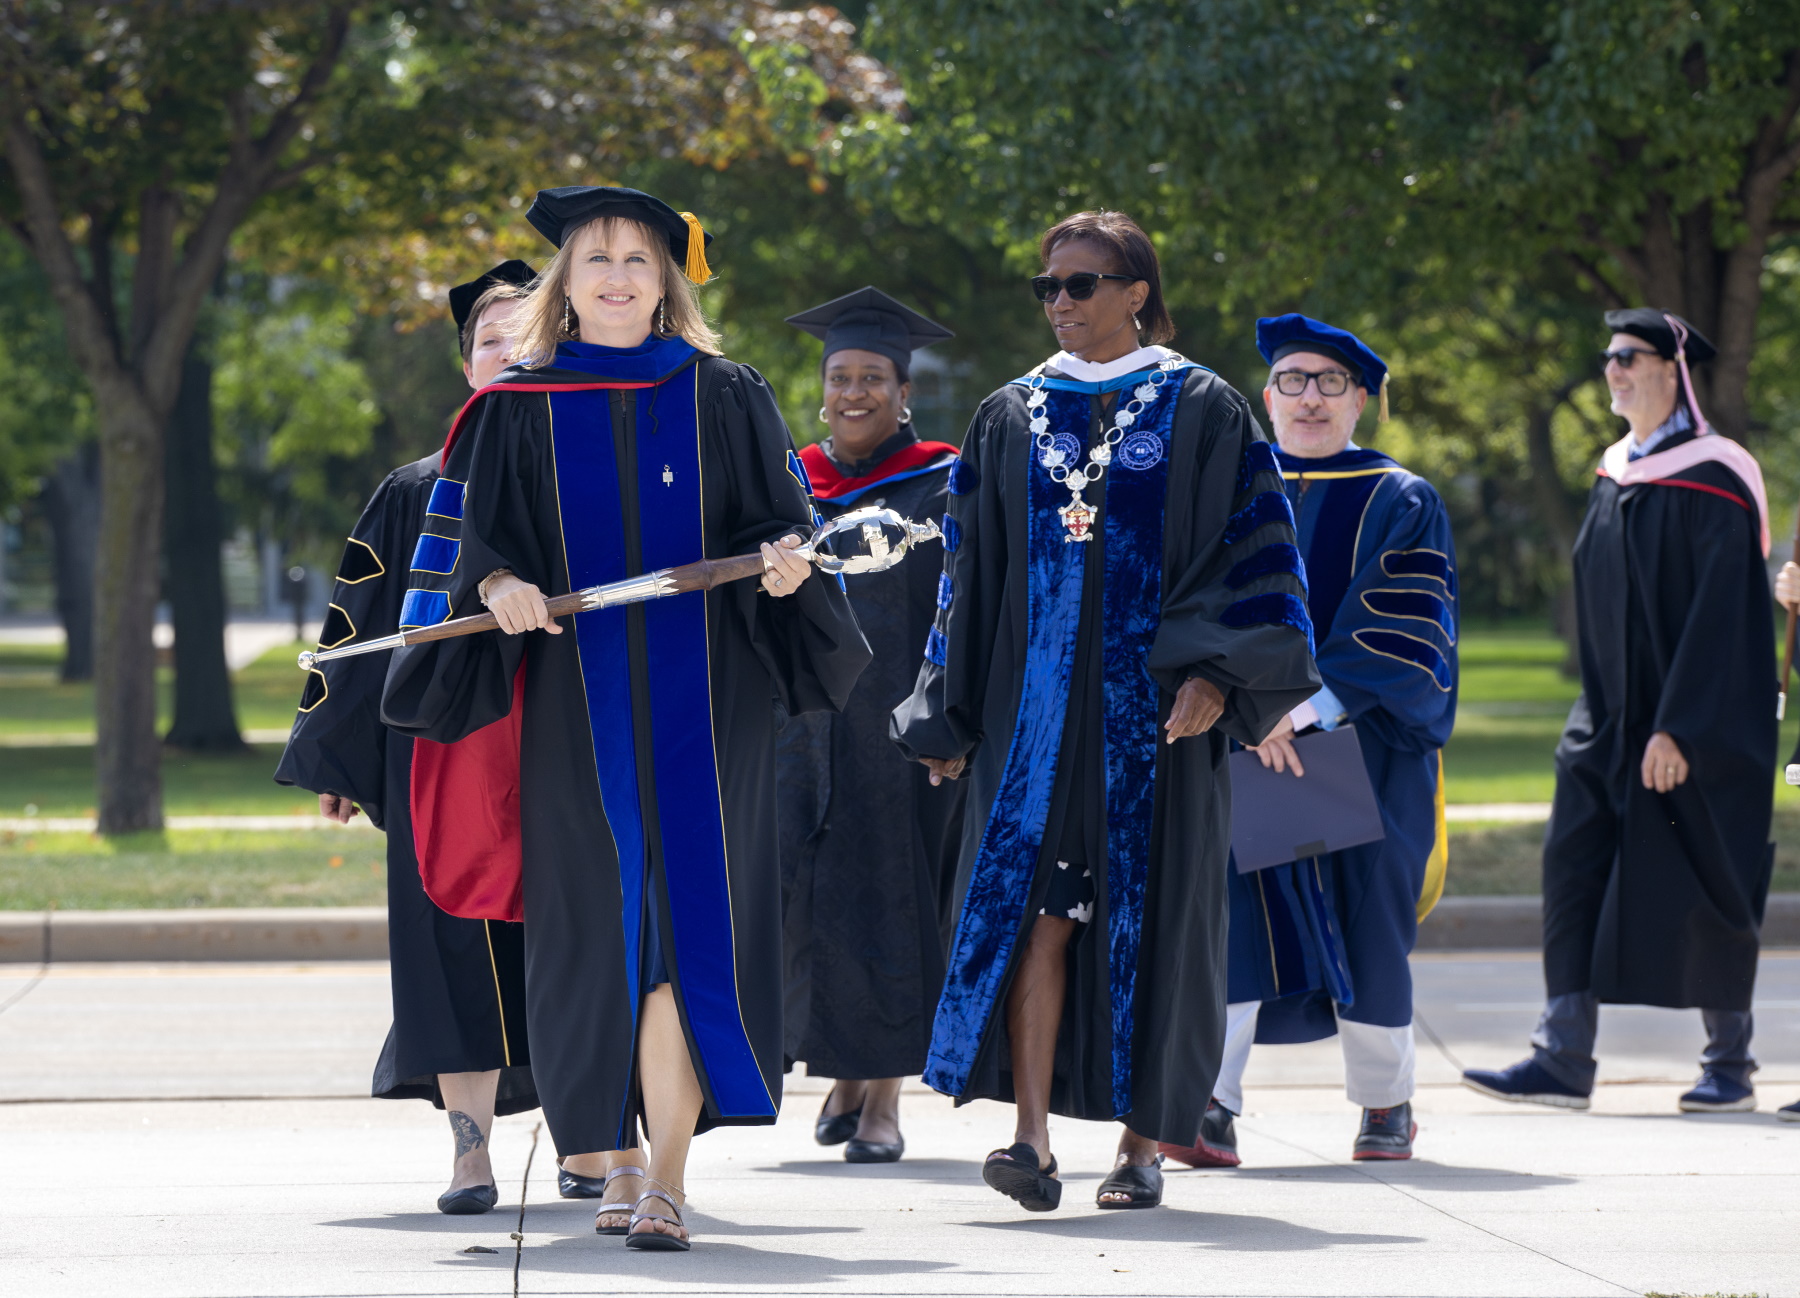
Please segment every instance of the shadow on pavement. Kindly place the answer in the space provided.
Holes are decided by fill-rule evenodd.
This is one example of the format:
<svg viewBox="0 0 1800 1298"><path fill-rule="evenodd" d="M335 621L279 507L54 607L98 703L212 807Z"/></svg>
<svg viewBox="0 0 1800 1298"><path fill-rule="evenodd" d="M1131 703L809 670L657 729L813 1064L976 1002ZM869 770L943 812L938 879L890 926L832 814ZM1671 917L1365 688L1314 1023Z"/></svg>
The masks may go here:
<svg viewBox="0 0 1800 1298"><path fill-rule="evenodd" d="M697 1216L693 1219L694 1249L688 1253L642 1253L626 1249L617 1237L567 1237L537 1242L528 1237L523 1257L522 1272L658 1277L683 1284L727 1284L739 1289L747 1282L762 1285L805 1285L888 1276L919 1275L954 1269L960 1276L988 1273L957 1269L954 1263L901 1258L846 1260L717 1241L717 1228L729 1225ZM774 1232L740 1228L742 1234Z"/></svg>
<svg viewBox="0 0 1800 1298"><path fill-rule="evenodd" d="M888 1164L853 1164L828 1159L791 1161L751 1169L758 1173L794 1174L812 1176L921 1181L948 1184L979 1183L982 1163L977 1160L919 1158Z"/></svg>
<svg viewBox="0 0 1800 1298"><path fill-rule="evenodd" d="M1573 1184L1575 1177L1531 1174L1505 1169L1439 1164L1425 1159L1385 1162L1369 1162L1359 1165L1335 1164L1236 1168L1217 1179L1349 1182L1364 1179L1445 1190L1467 1190L1480 1192L1533 1190Z"/></svg>
<svg viewBox="0 0 1800 1298"><path fill-rule="evenodd" d="M1310 1251L1348 1245L1385 1245L1426 1243L1423 1237L1377 1234L1341 1233L1311 1228L1279 1219L1246 1215L1196 1212L1166 1207L1148 1210L1095 1212L1085 1215L1059 1217L1053 1213L1030 1219L1003 1221L969 1221L958 1224L970 1227L1025 1232L1096 1241L1182 1243L1252 1252Z"/></svg>

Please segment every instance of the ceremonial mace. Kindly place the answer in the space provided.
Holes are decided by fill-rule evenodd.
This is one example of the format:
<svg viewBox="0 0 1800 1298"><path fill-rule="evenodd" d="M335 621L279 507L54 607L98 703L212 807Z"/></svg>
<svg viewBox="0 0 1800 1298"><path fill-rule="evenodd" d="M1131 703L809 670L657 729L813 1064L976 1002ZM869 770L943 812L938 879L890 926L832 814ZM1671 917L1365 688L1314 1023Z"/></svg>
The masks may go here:
<svg viewBox="0 0 1800 1298"><path fill-rule="evenodd" d="M870 506L848 512L819 528L811 539L792 552L831 574L859 574L883 571L897 565L914 545L942 537L936 521L915 522L890 509ZM720 559L706 559L546 599L547 613L553 617L712 589L720 585L761 574L766 567L761 553L755 553ZM497 629L498 624L494 614L487 612L341 647L300 653L297 664L303 671L332 660Z"/></svg>

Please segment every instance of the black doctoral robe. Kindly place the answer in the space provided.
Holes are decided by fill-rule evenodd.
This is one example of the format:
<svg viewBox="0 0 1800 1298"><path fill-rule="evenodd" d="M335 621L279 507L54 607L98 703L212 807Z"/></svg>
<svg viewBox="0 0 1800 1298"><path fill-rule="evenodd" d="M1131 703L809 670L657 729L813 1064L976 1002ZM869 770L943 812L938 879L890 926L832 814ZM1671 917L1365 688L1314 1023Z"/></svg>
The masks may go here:
<svg viewBox="0 0 1800 1298"><path fill-rule="evenodd" d="M309 673L298 716L274 777L278 783L352 799L387 836L388 939L394 1020L376 1064L371 1093L380 1098L424 1098L443 1108L438 1074L500 1070L495 1112L507 1115L537 1107L527 1050L522 934L517 923L455 917L438 908L424 892L414 845L408 794L414 743L383 726L379 713L388 655L377 653L332 660ZM396 632L409 567L438 473L437 453L388 474L370 499L347 543L321 636L322 649L384 637Z"/></svg>
<svg viewBox="0 0 1800 1298"><path fill-rule="evenodd" d="M415 646L395 654L383 706L387 723L414 735L454 741L509 713L518 663L525 662L519 770L528 1019L536 1046L533 1072L559 1152L575 1154L633 1146L641 1108L635 1069L635 1015L660 962L673 986L705 1100L698 1127L773 1122L783 1074L780 882L775 808L774 701L795 713L840 707L869 655L839 585L816 577L778 601L750 580L695 594L578 614L561 634L485 634ZM754 370L665 339L631 350L564 343L550 369L507 371L479 397L456 434L444 474L461 482L454 522L435 520L442 544L429 572L415 574L412 619L433 621L479 608L476 586L488 573L506 567L549 594L695 559L740 554L808 525L813 515L785 426L766 384ZM706 835L705 852L681 846Z"/></svg>
<svg viewBox="0 0 1800 1298"><path fill-rule="evenodd" d="M1544 849L1545 967L1549 995L1591 991L1605 1002L1742 1011L1750 1009L1774 846L1769 842L1777 743L1774 644L1771 603L1753 494L1725 464L1702 461L1669 478L1623 486L1607 475L1597 478L1573 554L1582 688L1556 751L1556 791ZM1647 743L1658 730L1673 736L1690 764L1689 779L1666 795L1643 787L1639 771ZM1659 454L1694 441L1690 432L1660 443Z"/></svg>
<svg viewBox="0 0 1800 1298"><path fill-rule="evenodd" d="M1179 373L1176 405L1147 411L1086 500L1100 509L1087 543L1062 543L1055 509L1069 494L1051 487L1031 436L1027 388L1013 383L986 398L973 419L952 486L948 608L911 697L895 710L892 734L909 758L968 758L969 799L958 869L959 921L926 1080L964 1100L1014 1097L1003 1005L1020 950L1042 903L1056 859L1079 858L1093 870L1098 895L1092 918L1072 941L1068 990L1058 1044L1050 1108L1069 1117L1122 1120L1142 1136L1187 1144L1198 1130L1222 1051L1226 981L1226 872L1231 835L1227 740L1255 743L1318 688L1292 524L1275 458L1240 393L1197 366ZM1031 878L1024 904L996 905L1002 891L981 858L1012 753L1052 718L1021 715L1021 697L1040 671L1033 631L1045 594L1032 574L1066 552L1082 563L1066 709L1048 791L1042 768L1025 781L1027 799L1049 795L1040 838L1025 834L1014 856ZM1144 841L1132 848L1143 882L1139 894L1115 899L1108 875L1110 824L1109 768L1125 749L1107 736L1114 673L1150 692L1142 759L1154 772ZM1108 503L1138 490L1137 471L1166 473L1166 489L1149 504L1162 511L1160 571L1137 574L1131 553L1108 556ZM1052 431L1078 464L1128 392L1066 382ZM1109 581L1147 582L1152 625L1134 630L1149 645L1124 664L1102 633ZM1212 681L1224 694L1224 712L1206 734L1166 745L1161 730L1176 691L1192 675ZM1113 908L1124 903L1139 915L1124 938L1136 942L1134 992L1116 1004ZM998 966L958 968L958 949L983 936L1008 953ZM1134 456L1131 445L1160 412L1162 446ZM1128 1041L1114 1039L1120 1023L1130 1024Z"/></svg>
<svg viewBox="0 0 1800 1298"><path fill-rule="evenodd" d="M917 549L893 569L845 577L852 608L875 656L842 712L783 718L778 744L787 988L786 1053L818 1076L873 1080L922 1072L934 1013L943 978L949 907L966 785L951 781L934 788L923 765L905 760L888 739L889 714L912 691L920 654L936 614L941 563L935 546ZM939 519L946 510L950 447L921 448L908 429L882 448L889 455L842 490L818 447L801 452L827 519L864 506L886 506L913 520Z"/></svg>

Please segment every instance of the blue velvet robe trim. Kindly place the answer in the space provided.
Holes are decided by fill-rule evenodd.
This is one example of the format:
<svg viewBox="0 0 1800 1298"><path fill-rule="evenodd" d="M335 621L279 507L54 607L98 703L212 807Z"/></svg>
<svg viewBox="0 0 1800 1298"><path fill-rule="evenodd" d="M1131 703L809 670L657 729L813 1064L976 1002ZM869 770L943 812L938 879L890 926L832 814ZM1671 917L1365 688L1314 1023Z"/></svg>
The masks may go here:
<svg viewBox="0 0 1800 1298"><path fill-rule="evenodd" d="M1237 590L1259 579L1276 574L1290 574L1298 578L1305 590L1307 578L1304 565L1297 546L1284 542L1277 542L1264 547L1249 557L1233 565L1224 582L1229 589ZM1267 445L1262 442L1251 445Z"/></svg>
<svg viewBox="0 0 1800 1298"><path fill-rule="evenodd" d="M1229 518L1223 536L1225 544L1235 546L1259 529L1272 523L1286 522L1291 528L1294 524L1294 516L1286 494L1274 491L1265 491L1252 498L1249 503Z"/></svg>
<svg viewBox="0 0 1800 1298"><path fill-rule="evenodd" d="M960 458L951 466L948 487L951 494L964 495L974 491L979 484L979 476L973 465Z"/></svg>
<svg viewBox="0 0 1800 1298"><path fill-rule="evenodd" d="M960 522L947 512L943 517L941 525L943 544L945 551L955 552L960 546L962 538L962 528Z"/></svg>
<svg viewBox="0 0 1800 1298"><path fill-rule="evenodd" d="M649 717L634 716L626 609L605 609L576 614L575 630L603 805L618 854L625 949L624 968L596 976L624 976L635 1015L645 989L639 985L650 846L640 780L651 776L669 905L667 919L673 947L663 953L679 991L705 1085L725 1116L774 1116L775 1109L743 1026L738 1004L734 939L712 720L705 597L695 594L642 604L650 702ZM607 392L574 391L549 394L556 476L570 583L577 588L634 575L627 571L623 515L594 503L637 493L643 569L648 571L689 562L703 552L701 455L695 371L690 365L659 387L635 392L639 430L655 427L657 455L640 457L636 483L620 481ZM652 739L650 772L640 771L633 734L647 724ZM665 464L673 469L673 482L663 482Z"/></svg>
<svg viewBox="0 0 1800 1298"><path fill-rule="evenodd" d="M1229 606L1220 617L1220 623L1233 628L1256 624L1287 625L1304 632L1310 651L1314 648L1313 628L1305 606L1296 596L1282 592L1265 592L1237 600Z"/></svg>
<svg viewBox="0 0 1800 1298"><path fill-rule="evenodd" d="M1027 646L1020 700L1003 773L972 869L948 963L923 1080L946 1094L963 1094L998 1000L1024 920L1040 856L1061 750L1070 676L1081 616L1084 564L1091 545L1071 543L1056 511L1070 497L1032 457L1027 494ZM1107 566L1103 618L1103 717L1108 815L1107 912L1114 1104L1118 1114L1131 1110L1131 1055L1137 958L1153 813L1158 688L1143 666L1160 618L1167 451L1180 391L1181 366L1174 371L1133 427L1162 439L1164 451L1155 464L1133 471L1116 459L1106 475L1104 529ZM1060 381L1048 385L1044 410L1052 428L1088 443L1093 386Z"/></svg>
<svg viewBox="0 0 1800 1298"><path fill-rule="evenodd" d="M1246 446L1238 470L1235 487L1236 493L1240 495L1249 490L1258 472L1280 473L1280 466L1271 443L1251 440Z"/></svg>

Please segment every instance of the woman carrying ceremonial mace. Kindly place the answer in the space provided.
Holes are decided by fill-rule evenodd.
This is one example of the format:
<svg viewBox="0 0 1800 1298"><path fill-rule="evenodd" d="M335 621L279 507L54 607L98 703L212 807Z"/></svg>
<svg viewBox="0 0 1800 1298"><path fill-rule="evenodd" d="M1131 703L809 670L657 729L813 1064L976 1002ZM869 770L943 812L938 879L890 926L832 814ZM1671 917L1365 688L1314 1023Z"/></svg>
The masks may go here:
<svg viewBox="0 0 1800 1298"><path fill-rule="evenodd" d="M539 1095L558 1149L566 1156L604 1154L608 1182L595 1227L637 1249L688 1249L683 1178L689 1138L716 1125L773 1123L781 1087L781 924L771 697L792 713L839 709L870 655L840 586L795 553L815 515L785 425L761 376L720 356L694 290L707 278L706 235L697 219L637 190L577 186L539 192L527 217L559 250L513 318L517 364L476 397L454 426L401 626L430 627L486 604L506 634L446 638L396 652L383 705L387 724L427 741L492 736L487 767L417 766L412 794L421 837L455 842L458 850L426 853L426 889L450 912L525 919L527 1009ZM567 629L547 612L545 597L761 546L762 580L577 614ZM524 853L483 849L516 813Z"/></svg>

